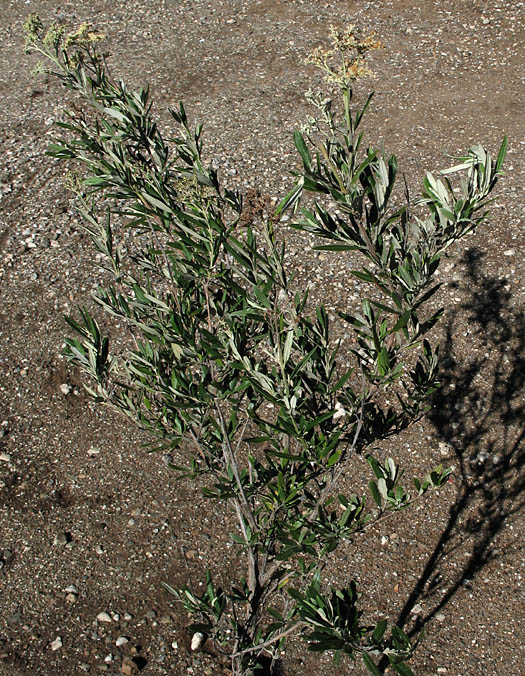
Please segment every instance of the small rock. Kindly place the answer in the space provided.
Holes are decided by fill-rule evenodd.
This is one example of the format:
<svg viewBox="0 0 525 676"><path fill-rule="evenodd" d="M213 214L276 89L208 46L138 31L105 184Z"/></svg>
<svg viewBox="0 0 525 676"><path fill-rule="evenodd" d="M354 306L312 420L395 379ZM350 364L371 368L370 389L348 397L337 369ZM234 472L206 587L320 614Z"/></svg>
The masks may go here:
<svg viewBox="0 0 525 676"><path fill-rule="evenodd" d="M110 652L104 659L105 662L108 663L112 662L114 658L112 654Z"/></svg>
<svg viewBox="0 0 525 676"><path fill-rule="evenodd" d="M120 647L124 645L129 642L129 639L124 636L120 636L117 638L115 643L117 647Z"/></svg>
<svg viewBox="0 0 525 676"><path fill-rule="evenodd" d="M440 622L443 622L445 619L445 615L442 613L438 613L436 616L436 620Z"/></svg>
<svg viewBox="0 0 525 676"><path fill-rule="evenodd" d="M5 453L1 453L0 456L0 461L7 462L11 462L11 457L9 454Z"/></svg>
<svg viewBox="0 0 525 676"><path fill-rule="evenodd" d="M157 613L153 610L150 610L146 612L146 618L150 619L151 620L155 619L157 617Z"/></svg>
<svg viewBox="0 0 525 676"><path fill-rule="evenodd" d="M162 615L159 620L160 624L165 625L170 624L171 620L170 616L168 615Z"/></svg>
<svg viewBox="0 0 525 676"><path fill-rule="evenodd" d="M65 600L68 604L73 605L77 600L77 595L73 593L68 593L65 598Z"/></svg>
<svg viewBox="0 0 525 676"><path fill-rule="evenodd" d="M65 532L61 532L61 533L56 534L54 538L54 544L62 546L66 545L70 542L71 538L69 534Z"/></svg>
<svg viewBox="0 0 525 676"><path fill-rule="evenodd" d="M99 448L92 446L88 449L87 454L91 457L98 455L100 452Z"/></svg>
<svg viewBox="0 0 525 676"><path fill-rule="evenodd" d="M52 651L55 651L59 649L63 646L62 638L58 635L55 640L50 644Z"/></svg>
<svg viewBox="0 0 525 676"><path fill-rule="evenodd" d="M383 535L381 538L381 545L385 546L388 542L388 537L387 537Z"/></svg>
<svg viewBox="0 0 525 676"><path fill-rule="evenodd" d="M131 621L133 617L130 613L126 612L127 613L124 613L123 619L127 622Z"/></svg>
<svg viewBox="0 0 525 676"><path fill-rule="evenodd" d="M489 454L485 451L481 451L477 456L476 461L481 465L485 463L489 456Z"/></svg>
<svg viewBox="0 0 525 676"><path fill-rule="evenodd" d="M411 613L411 614L416 616L422 613L423 611L421 604L417 604L412 608Z"/></svg>
<svg viewBox="0 0 525 676"><path fill-rule="evenodd" d="M130 676L138 670L137 666L132 660L128 658L124 658L124 659L121 666L121 673L126 675L124 676Z"/></svg>
<svg viewBox="0 0 525 676"><path fill-rule="evenodd" d="M194 651L198 650L203 644L205 642L205 638L204 634L200 632L197 632L193 634L191 642L191 650Z"/></svg>
<svg viewBox="0 0 525 676"><path fill-rule="evenodd" d="M173 641L171 644L172 649L176 652L178 651L178 643L177 641Z"/></svg>
<svg viewBox="0 0 525 676"><path fill-rule="evenodd" d="M449 445L445 442L439 442L439 447L440 453L442 456L446 456L450 455L451 450Z"/></svg>
<svg viewBox="0 0 525 676"><path fill-rule="evenodd" d="M130 518L127 523L128 523L128 526L131 526L135 525L136 522L134 518Z"/></svg>
<svg viewBox="0 0 525 676"><path fill-rule="evenodd" d="M515 255L515 249L511 248L512 249L508 249L503 252L504 255L509 257Z"/></svg>
<svg viewBox="0 0 525 676"><path fill-rule="evenodd" d="M112 620L110 616L107 612L103 611L98 614L96 618L98 622L103 622L108 623L112 622Z"/></svg>
<svg viewBox="0 0 525 676"><path fill-rule="evenodd" d="M69 384L65 383L60 385L60 389L63 394L67 396L68 395L73 391L73 386L72 386Z"/></svg>
<svg viewBox="0 0 525 676"><path fill-rule="evenodd" d="M70 585L64 590L66 593L70 593L78 595L79 592L75 585Z"/></svg>
<svg viewBox="0 0 525 676"><path fill-rule="evenodd" d="M103 549L100 545L97 545L95 548L95 552L99 555L103 554L104 550Z"/></svg>

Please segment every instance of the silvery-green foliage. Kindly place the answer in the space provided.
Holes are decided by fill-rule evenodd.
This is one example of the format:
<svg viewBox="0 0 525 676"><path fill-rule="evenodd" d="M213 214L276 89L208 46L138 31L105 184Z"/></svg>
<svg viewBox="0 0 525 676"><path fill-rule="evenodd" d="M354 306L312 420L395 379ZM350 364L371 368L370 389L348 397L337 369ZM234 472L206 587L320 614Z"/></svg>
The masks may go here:
<svg viewBox="0 0 525 676"><path fill-rule="evenodd" d="M84 25L72 35L56 25L46 30L34 15L27 20L27 46L51 62L54 74L86 104L86 112L66 111L63 137L50 146L48 154L82 167L72 180L86 228L111 280L93 296L101 309L127 330L125 346L115 352L88 310L68 322L77 335L67 339L66 356L89 376L88 392L99 402L119 410L157 438L153 448L168 448L180 458L170 467L182 477L205 479L204 496L231 505L239 526L232 539L244 553L247 573L226 590L207 576L204 593L167 587L195 619L189 630L209 639L230 659L235 674L251 674L265 654L275 659L290 634L301 634L313 651L332 651L335 659L361 657L370 674L378 673L377 658L385 656L399 675L412 673L405 663L415 646L400 627L387 632L386 618L372 627L362 623L356 584L352 580L342 589L325 589L321 575L332 551L389 511L399 510L446 481L450 471L438 466L409 490L400 483L402 472L392 458L377 459L371 451L376 441L398 433L421 416L437 386L438 349L429 333L442 311L428 311L430 298L437 292L436 272L445 250L483 222L490 194L501 172L506 141L494 160L481 146L473 146L454 168L424 178L422 196L391 208L397 172L396 158L362 146L361 123L372 96L361 109L353 107L351 83L341 80L342 116L336 116L331 98L311 97L318 114L305 132L293 136L303 166L291 191L262 223L244 223L242 194L222 187L217 171L202 160L202 126L191 127L182 103L171 114L178 135L167 141L152 117L148 90L131 90L111 75L96 44L100 36ZM352 252L362 257L351 273L363 286L361 308L339 313L351 337L347 343L334 343L332 327L324 306L293 290L285 265L283 237L277 225L285 210L294 210L293 227L319 237L319 250ZM371 471L368 494L337 494L336 485L350 459L364 457ZM312 207L298 210L304 190L319 197ZM132 237L125 248L119 239L123 220ZM449 177L459 172L462 177L455 188ZM381 404L386 389L393 404Z"/></svg>

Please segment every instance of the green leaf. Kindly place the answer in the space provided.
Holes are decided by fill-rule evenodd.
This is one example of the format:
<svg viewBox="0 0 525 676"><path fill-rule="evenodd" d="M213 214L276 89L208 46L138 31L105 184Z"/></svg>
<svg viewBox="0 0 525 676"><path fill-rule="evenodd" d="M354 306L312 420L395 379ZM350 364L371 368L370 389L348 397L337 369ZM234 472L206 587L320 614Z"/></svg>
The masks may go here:
<svg viewBox="0 0 525 676"><path fill-rule="evenodd" d="M376 643L380 643L383 637L387 627L387 620L385 619L378 622L373 632L372 636L372 640Z"/></svg>
<svg viewBox="0 0 525 676"><path fill-rule="evenodd" d="M283 359L285 365L289 360L293 343L294 335L294 330L290 329L287 333L283 350Z"/></svg>
<svg viewBox="0 0 525 676"><path fill-rule="evenodd" d="M381 676L381 673L372 659L366 652L362 652L362 658L364 663L369 673L375 676Z"/></svg>
<svg viewBox="0 0 525 676"><path fill-rule="evenodd" d="M501 173L501 169L507 152L508 142L508 137L505 135L501 144L496 163L495 167L495 171L497 174Z"/></svg>
<svg viewBox="0 0 525 676"><path fill-rule="evenodd" d="M378 461L370 454L366 456L367 463L368 462L372 469L377 479L380 479L385 477L385 475L383 471L380 467Z"/></svg>
<svg viewBox="0 0 525 676"><path fill-rule="evenodd" d="M294 132L294 142L297 149L302 159L304 167L309 170L311 166L311 157L303 137L301 133L297 129Z"/></svg>
<svg viewBox="0 0 525 676"><path fill-rule="evenodd" d="M380 495L378 489L376 482L372 480L370 480L368 485L371 494L378 507L382 507L382 500Z"/></svg>

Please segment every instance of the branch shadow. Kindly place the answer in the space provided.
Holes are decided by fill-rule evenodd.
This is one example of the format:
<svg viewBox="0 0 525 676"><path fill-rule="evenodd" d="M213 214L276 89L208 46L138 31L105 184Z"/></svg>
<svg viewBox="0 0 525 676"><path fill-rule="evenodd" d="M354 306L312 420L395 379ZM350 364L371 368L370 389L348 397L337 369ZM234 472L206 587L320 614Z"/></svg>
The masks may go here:
<svg viewBox="0 0 525 676"><path fill-rule="evenodd" d="M458 494L449 511L448 522L397 620L399 627L411 626L408 635L415 636L445 606L462 586L469 583L488 562L500 554L495 547L495 537L504 527L506 520L525 506L525 390L525 311L514 308L508 280L489 276L483 273L483 254L472 248L465 253L461 263L465 270L470 297L460 308L468 313L468 325L463 330L463 344L469 347L467 354L456 338L462 321L459 311L450 312L446 329L443 362L442 387L435 397L429 419L434 427L442 449L447 449L455 459ZM448 557L457 549L466 544L471 547L469 556L453 581L443 588L441 570ZM431 606L431 610L413 620L412 610L421 599ZM455 351L463 350L456 362ZM385 660L380 666L384 670L388 664Z"/></svg>

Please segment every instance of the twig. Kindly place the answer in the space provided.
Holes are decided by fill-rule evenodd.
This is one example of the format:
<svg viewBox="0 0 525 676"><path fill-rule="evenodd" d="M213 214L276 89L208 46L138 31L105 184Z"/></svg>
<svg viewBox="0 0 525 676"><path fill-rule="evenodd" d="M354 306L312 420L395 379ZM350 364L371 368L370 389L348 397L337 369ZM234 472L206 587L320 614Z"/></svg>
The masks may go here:
<svg viewBox="0 0 525 676"><path fill-rule="evenodd" d="M252 647L247 648L232 655L232 659L246 654L258 651L263 650L269 646L279 641L283 638L292 633L301 627L307 624L303 621L298 621L286 630L262 643Z"/></svg>

